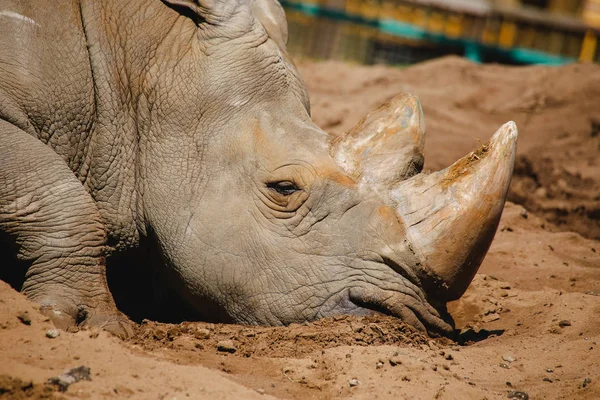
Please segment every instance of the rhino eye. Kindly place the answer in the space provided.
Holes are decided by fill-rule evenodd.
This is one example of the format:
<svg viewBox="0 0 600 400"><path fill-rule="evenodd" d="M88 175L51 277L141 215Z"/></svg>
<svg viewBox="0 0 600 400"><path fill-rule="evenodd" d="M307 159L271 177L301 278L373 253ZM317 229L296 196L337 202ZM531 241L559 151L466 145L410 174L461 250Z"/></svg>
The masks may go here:
<svg viewBox="0 0 600 400"><path fill-rule="evenodd" d="M277 191L279 194L287 196L291 195L300 189L296 186L296 184L290 181L279 181L277 182L273 182L267 183L267 187L270 189Z"/></svg>

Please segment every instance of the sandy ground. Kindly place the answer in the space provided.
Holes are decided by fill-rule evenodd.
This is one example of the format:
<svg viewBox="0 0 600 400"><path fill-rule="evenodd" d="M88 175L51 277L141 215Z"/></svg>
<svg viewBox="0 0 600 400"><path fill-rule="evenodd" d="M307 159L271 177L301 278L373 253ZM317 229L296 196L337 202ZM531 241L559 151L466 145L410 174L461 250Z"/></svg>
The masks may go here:
<svg viewBox="0 0 600 400"><path fill-rule="evenodd" d="M449 306L460 332L456 340L426 338L389 317L339 318L281 328L263 328L199 323L165 324L148 321L142 324L133 338L124 342L99 331L61 332L57 338L45 337L52 324L39 314L35 305L0 281L0 398L137 398L141 399L224 398L286 398L475 399L516 398L545 399L600 398L600 95L600 66L576 65L561 68L478 66L457 58L446 58L402 70L383 67L361 67L332 63L298 63L312 96L314 121L329 131L339 134L351 127L367 112L399 92L412 92L421 97L427 123L426 169L441 169L487 140L502 123L515 119L520 131L518 160L509 199L496 238L477 276L464 297ZM72 384L64 393L45 381L79 365L91 368L90 379Z"/></svg>

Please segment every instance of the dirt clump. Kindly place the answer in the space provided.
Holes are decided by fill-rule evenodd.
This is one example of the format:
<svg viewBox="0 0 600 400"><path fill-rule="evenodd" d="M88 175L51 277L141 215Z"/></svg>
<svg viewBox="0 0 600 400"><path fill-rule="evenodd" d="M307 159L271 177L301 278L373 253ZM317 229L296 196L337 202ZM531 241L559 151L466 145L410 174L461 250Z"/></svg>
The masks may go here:
<svg viewBox="0 0 600 400"><path fill-rule="evenodd" d="M295 324L285 327L261 327L224 324L212 324L197 322L186 322L179 324L165 324L145 320L140 326L130 342L150 351L159 348L186 348L217 349L220 345L224 348L220 351L234 353L246 357L254 356L279 358L304 356L316 351L342 346L361 346L380 345L413 346L428 345L431 339L395 318L382 315L373 315L363 317L343 316L332 318L325 318L308 324ZM448 339L437 339L446 344ZM229 342L228 346L222 345L225 341Z"/></svg>
<svg viewBox="0 0 600 400"><path fill-rule="evenodd" d="M3 374L0 377L0 399L14 400L29 399L56 399L60 397L55 397L55 390L51 387L47 385L35 383L31 381L24 381L18 378Z"/></svg>

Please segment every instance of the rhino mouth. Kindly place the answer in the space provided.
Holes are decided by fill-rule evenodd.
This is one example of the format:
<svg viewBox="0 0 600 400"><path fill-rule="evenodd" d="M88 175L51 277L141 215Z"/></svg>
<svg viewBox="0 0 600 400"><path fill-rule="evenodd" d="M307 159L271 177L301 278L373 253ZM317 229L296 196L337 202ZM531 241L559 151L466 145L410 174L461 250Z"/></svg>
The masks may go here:
<svg viewBox="0 0 600 400"><path fill-rule="evenodd" d="M419 331L434 337L439 336L449 336L454 330L454 321L446 309L445 301L439 302L424 291L423 284L417 275L407 267L387 257L378 256L374 260L372 255L361 259L359 265L354 265L364 271L372 271L367 278L353 284L339 297L330 304L331 308L326 305L321 308L320 315L350 314L360 316L376 313L395 317Z"/></svg>
<svg viewBox="0 0 600 400"><path fill-rule="evenodd" d="M351 288L348 293L348 297L351 302L359 308L379 313L396 317L416 329L431 336L449 336L454 330L454 322L451 316L447 313L445 304L440 303L435 306L414 293L410 293L387 290L383 290L378 288Z"/></svg>

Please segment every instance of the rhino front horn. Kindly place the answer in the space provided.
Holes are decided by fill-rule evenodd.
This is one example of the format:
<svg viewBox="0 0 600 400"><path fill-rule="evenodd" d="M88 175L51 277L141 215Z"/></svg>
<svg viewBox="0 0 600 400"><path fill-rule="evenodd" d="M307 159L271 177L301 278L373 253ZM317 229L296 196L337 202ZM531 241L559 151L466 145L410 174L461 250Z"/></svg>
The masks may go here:
<svg viewBox="0 0 600 400"><path fill-rule="evenodd" d="M477 271L494 237L502 211L512 174L518 133L514 122L509 122L501 127L486 145L466 156L444 170L429 174L420 174L397 184L391 189L399 217L405 222L409 240L422 264L419 272L421 280L433 297L446 301L457 299L463 294Z"/></svg>

